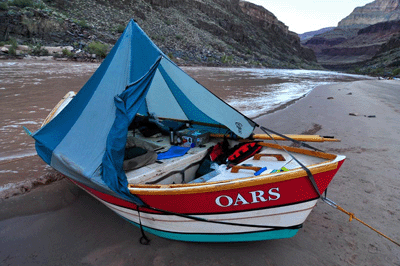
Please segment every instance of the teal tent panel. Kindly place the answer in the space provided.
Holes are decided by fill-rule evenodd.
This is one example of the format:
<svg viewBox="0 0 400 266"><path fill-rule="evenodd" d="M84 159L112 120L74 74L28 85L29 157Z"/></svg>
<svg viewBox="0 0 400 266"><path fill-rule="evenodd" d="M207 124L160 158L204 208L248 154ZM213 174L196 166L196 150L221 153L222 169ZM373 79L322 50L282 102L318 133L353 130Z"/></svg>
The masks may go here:
<svg viewBox="0 0 400 266"><path fill-rule="evenodd" d="M102 80L116 54L120 49L120 44L128 42L132 34L129 34L129 26L124 32L107 57L88 81L67 106L55 117L47 124L34 133L33 137L36 141L36 149L38 154L46 163L51 164L52 153L68 133L82 113L85 109L91 98L97 90L97 87Z"/></svg>
<svg viewBox="0 0 400 266"><path fill-rule="evenodd" d="M218 125L218 123L208 116L187 98L187 97L182 91L180 87L176 84L176 80L172 79L161 65L159 69L161 74L163 77L174 97L178 103L180 107L190 121L194 121L211 124Z"/></svg>
<svg viewBox="0 0 400 266"><path fill-rule="evenodd" d="M193 117L202 121L201 122L209 123L211 121L216 121L216 123L224 125L237 135L244 138L249 137L252 133L256 124L252 121L217 97L200 84L169 60L162 60L160 66L165 73L164 80L166 76L172 81L175 88L180 90L179 95L185 95L176 98L181 107L187 105L186 101L188 101L196 108L190 108L184 112L189 118Z"/></svg>
<svg viewBox="0 0 400 266"><path fill-rule="evenodd" d="M183 111L175 98L160 72L157 70L150 88L148 93L146 97L146 103L149 114L154 114L158 117L183 120L188 120L188 118Z"/></svg>
<svg viewBox="0 0 400 266"><path fill-rule="evenodd" d="M103 157L105 142L110 129L115 119L115 113L114 96L121 93L129 82L129 61L131 36L126 34L108 68L98 84L95 92L90 99L82 113L76 120L74 124L64 138L54 150L51 161L51 166L63 172L67 171L78 172L82 175L90 177L100 165ZM124 68L120 66L128 66Z"/></svg>

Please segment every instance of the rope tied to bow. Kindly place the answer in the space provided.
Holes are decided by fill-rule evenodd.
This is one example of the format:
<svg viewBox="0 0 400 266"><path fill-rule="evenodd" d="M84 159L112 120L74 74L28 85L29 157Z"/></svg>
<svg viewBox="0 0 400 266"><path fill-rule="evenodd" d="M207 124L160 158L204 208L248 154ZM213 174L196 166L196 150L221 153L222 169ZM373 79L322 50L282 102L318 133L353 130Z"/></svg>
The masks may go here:
<svg viewBox="0 0 400 266"><path fill-rule="evenodd" d="M325 197L323 197L322 200L329 205L334 208L339 210L348 215L349 215L349 221L350 223L353 219L358 221L362 224L369 228L377 233L390 241L400 247L400 243L394 240L376 229L366 223L355 216L355 214L348 211L347 211L341 207L331 200Z"/></svg>

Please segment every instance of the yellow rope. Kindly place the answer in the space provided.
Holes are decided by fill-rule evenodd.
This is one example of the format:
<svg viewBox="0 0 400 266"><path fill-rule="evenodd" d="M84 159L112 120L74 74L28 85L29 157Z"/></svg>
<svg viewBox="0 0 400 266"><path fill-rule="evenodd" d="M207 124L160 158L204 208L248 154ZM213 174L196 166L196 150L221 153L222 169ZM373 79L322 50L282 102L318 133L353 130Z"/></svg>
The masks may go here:
<svg viewBox="0 0 400 266"><path fill-rule="evenodd" d="M364 225L371 229L379 234L392 242L398 246L400 246L400 243L395 241L389 237L372 227L356 217L354 213L349 212L345 210L341 207L338 205L336 205L336 208L341 211L349 215L349 222L350 222L354 219L358 221Z"/></svg>

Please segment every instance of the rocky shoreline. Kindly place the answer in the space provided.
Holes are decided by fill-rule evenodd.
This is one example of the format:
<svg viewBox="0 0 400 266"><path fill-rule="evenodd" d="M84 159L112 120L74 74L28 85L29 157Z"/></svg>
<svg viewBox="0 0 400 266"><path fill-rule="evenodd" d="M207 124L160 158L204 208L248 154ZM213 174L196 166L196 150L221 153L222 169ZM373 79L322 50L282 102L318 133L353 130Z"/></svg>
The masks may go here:
<svg viewBox="0 0 400 266"><path fill-rule="evenodd" d="M38 48L26 45L17 45L14 51L12 45L5 45L0 47L0 59L6 59L10 60L15 59L33 59L45 61L47 60L68 61L91 62L99 62L104 58L98 54L94 53L90 53L86 51L80 49L76 49L71 46L40 46L40 53L34 51Z"/></svg>

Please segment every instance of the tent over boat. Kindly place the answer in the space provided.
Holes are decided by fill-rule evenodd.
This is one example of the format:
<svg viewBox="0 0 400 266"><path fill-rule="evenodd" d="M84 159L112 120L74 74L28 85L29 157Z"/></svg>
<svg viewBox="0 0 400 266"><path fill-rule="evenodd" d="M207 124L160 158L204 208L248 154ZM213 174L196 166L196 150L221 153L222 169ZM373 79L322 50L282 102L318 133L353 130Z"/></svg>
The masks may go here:
<svg viewBox="0 0 400 266"><path fill-rule="evenodd" d="M274 144L250 142L257 124L221 100L189 76L170 60L146 35L132 19L124 32L102 64L76 96L69 98L70 102L63 108L57 107L56 113L49 122L33 134L39 156L48 164L99 199L118 214L147 231L163 237L188 241L245 241L291 237L295 234L343 162L345 157L330 154L287 147L283 148ZM127 131L138 116L156 118L156 124L168 128L168 122L183 122L191 127L180 131L181 137L193 141L192 149L186 148L184 153L174 157L163 157L158 154L158 160L149 162L139 161L140 166L127 172L125 168L127 145L130 141L148 153L175 151L183 148L171 144L168 136L155 135L150 139L134 128L132 132ZM210 158L208 151L220 146L239 146L238 151L222 149L235 165L224 165L226 157L219 168L197 179L200 165ZM236 140L209 138L210 134L228 134L244 140L244 144ZM201 146L195 139L204 133ZM293 158L292 153L297 153L297 159ZM236 160L235 154L243 160Z"/></svg>
<svg viewBox="0 0 400 266"><path fill-rule="evenodd" d="M237 135L244 138L249 137L256 124L218 98L189 76L177 66L154 44L132 19L121 37L99 68L66 108L49 123L33 135L36 143L37 152L44 161L62 173L78 180L87 179L103 186L106 185L122 194L127 186L125 175L121 168L126 140L128 126L137 113L181 121L196 122L200 124L217 126L208 128L217 133L226 133L228 129Z"/></svg>

